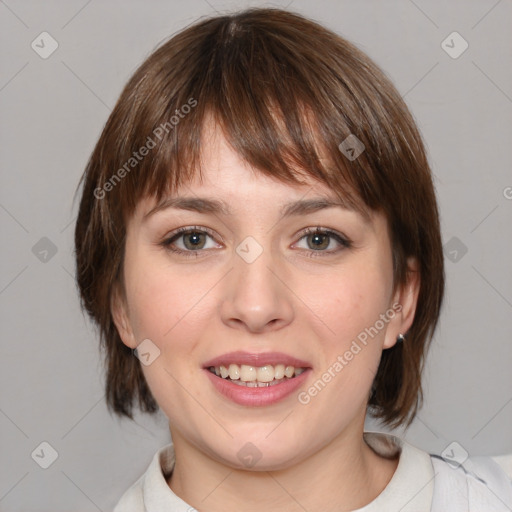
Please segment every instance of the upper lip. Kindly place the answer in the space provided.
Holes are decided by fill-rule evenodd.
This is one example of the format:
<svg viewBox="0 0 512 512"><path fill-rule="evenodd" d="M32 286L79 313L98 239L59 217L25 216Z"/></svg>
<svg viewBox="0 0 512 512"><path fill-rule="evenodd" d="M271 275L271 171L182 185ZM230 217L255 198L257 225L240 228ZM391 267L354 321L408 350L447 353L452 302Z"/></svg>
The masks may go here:
<svg viewBox="0 0 512 512"><path fill-rule="evenodd" d="M255 367L261 367L267 365L272 365L283 364L287 366L292 366L296 368L309 368L311 367L310 363L284 353L278 352L272 352L252 353L241 351L236 351L221 355L204 363L204 368L223 366L228 366L231 364L242 364Z"/></svg>

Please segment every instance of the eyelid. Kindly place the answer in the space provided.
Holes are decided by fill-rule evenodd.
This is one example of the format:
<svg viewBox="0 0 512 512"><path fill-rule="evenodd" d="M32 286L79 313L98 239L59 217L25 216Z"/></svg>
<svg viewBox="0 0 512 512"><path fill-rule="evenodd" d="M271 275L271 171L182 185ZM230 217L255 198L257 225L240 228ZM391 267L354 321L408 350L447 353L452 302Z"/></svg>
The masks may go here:
<svg viewBox="0 0 512 512"><path fill-rule="evenodd" d="M352 241L346 236L336 230L319 226L305 228L296 235L299 239L299 241L306 236L312 234L317 234L326 235L335 240L342 247L334 250L324 251L319 250L317 251L310 249L301 249L307 252L309 257L321 257L325 256L336 255L344 249L351 248L353 245Z"/></svg>
<svg viewBox="0 0 512 512"><path fill-rule="evenodd" d="M351 242L348 237L341 233L336 230L330 228L319 226L314 226L312 227L308 227L298 232L295 236L302 238L306 235L318 233L322 234L335 235L332 237L339 237L343 243L351 244Z"/></svg>
<svg viewBox="0 0 512 512"><path fill-rule="evenodd" d="M200 226L186 226L177 229L173 231L169 234L165 236L163 240L158 244L171 251L177 253L183 254L185 253L187 254L196 253L199 257L199 253L205 251L204 249L196 251L187 251L180 249L175 249L171 247L171 244L185 234L193 232L205 233L209 235L212 239L216 240L218 236L224 244L222 237L209 228Z"/></svg>
<svg viewBox="0 0 512 512"><path fill-rule="evenodd" d="M310 257L319 257L337 254L344 249L352 247L352 242L348 237L334 229L317 226L311 226L300 231L293 237L298 238L296 243L306 236L312 234L317 234L326 235L334 239L342 247L334 250L324 251L320 250L316 251L311 249L299 249L302 251L308 252ZM213 249L200 249L196 251L171 248L171 244L183 234L194 232L205 233L215 240L218 236L224 244L222 237L209 228L200 226L185 226L175 230L165 237L163 241L158 244L172 252L184 255L185 257L195 255L195 257L200 257L200 253L208 252Z"/></svg>

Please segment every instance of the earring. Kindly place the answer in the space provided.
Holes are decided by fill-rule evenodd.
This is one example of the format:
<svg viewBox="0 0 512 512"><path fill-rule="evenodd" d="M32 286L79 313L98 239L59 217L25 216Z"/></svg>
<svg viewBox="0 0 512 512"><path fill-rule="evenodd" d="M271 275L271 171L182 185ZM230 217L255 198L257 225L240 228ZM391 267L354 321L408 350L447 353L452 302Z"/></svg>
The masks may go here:
<svg viewBox="0 0 512 512"><path fill-rule="evenodd" d="M400 343L405 341L405 336L403 334L399 334L397 337L397 343Z"/></svg>

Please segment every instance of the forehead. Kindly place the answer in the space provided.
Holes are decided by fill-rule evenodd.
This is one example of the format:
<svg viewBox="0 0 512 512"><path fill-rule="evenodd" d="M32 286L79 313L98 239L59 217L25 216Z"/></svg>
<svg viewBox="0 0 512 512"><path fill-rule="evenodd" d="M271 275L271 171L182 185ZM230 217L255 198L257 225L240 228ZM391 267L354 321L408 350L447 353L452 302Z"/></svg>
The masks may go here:
<svg viewBox="0 0 512 512"><path fill-rule="evenodd" d="M213 127L209 130L205 130L204 143L201 148L200 169L196 169L192 178L160 199L145 198L141 203L142 215L146 217L164 209L172 207L204 213L231 215L237 210L242 209L259 211L279 208L282 217L309 213L336 206L353 210L342 194L337 194L323 182L310 176L305 171L295 170L294 174L299 182L287 182L262 172L250 165L240 157L217 127Z"/></svg>
<svg viewBox="0 0 512 512"><path fill-rule="evenodd" d="M243 196L256 200L260 197L270 196L274 197L285 196L302 196L313 190L335 199L336 195L322 182L314 179L304 171L297 169L293 170L297 183L286 182L259 170L253 167L240 156L232 147L219 129L214 129L206 134L200 157L200 172L196 172L193 179L185 186L190 189L223 193L236 199Z"/></svg>

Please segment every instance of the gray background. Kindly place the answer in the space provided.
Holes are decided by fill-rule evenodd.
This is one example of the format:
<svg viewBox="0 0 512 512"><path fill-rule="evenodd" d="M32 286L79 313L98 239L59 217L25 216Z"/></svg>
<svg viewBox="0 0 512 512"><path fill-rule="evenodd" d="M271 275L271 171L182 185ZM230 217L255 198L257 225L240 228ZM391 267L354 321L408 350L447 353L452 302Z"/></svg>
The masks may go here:
<svg viewBox="0 0 512 512"><path fill-rule="evenodd" d="M169 1L8 1L0 1L1 73L0 85L1 155L0 223L2 234L0 293L2 337L0 387L0 511L110 511L122 493L144 471L157 449L170 440L165 417L160 413L156 418L137 416L135 423L110 417L104 404L102 371L96 334L80 310L74 282L73 234L76 206L71 200L89 154L126 80L161 40L205 14L269 3L203 0ZM446 302L425 373L426 404L405 436L408 441L426 450L440 454L453 440L472 455L512 452L512 342L512 241L511 232L512 210L512 94L511 39L512 4L509 0L451 1L286 1L272 3L313 17L360 46L388 73L412 110L427 143L440 202L447 277ZM43 30L49 32L60 46L48 59L42 59L30 46ZM440 44L455 30L470 44L459 58L449 57ZM47 470L38 465L51 451L33 451L45 440L59 456ZM461 44L447 40L457 51Z"/></svg>

